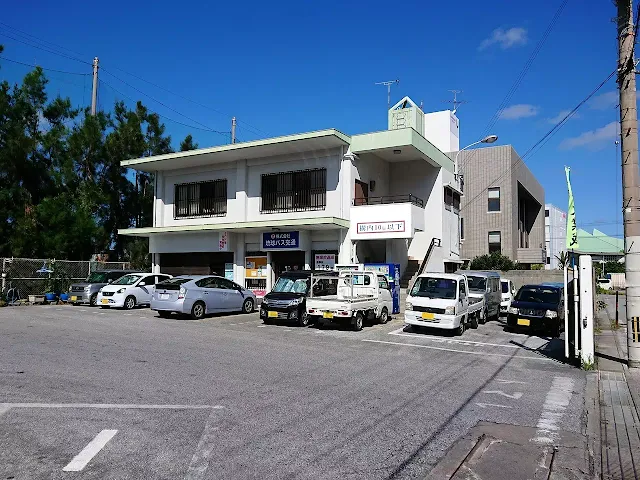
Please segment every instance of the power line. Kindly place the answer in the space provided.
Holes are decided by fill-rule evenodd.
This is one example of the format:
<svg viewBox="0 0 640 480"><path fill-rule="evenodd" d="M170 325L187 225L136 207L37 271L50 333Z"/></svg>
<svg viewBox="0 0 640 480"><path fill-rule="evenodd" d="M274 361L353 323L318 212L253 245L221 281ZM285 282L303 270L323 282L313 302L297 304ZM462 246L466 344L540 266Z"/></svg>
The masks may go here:
<svg viewBox="0 0 640 480"><path fill-rule="evenodd" d="M66 51L74 55L81 57L85 56L85 55L74 51L68 48L54 43L50 41L41 39L33 35L16 28L3 22L0 22L0 26L1 25L14 31L19 33L11 32L12 34L22 36L30 37L36 40L42 44L49 44Z"/></svg>
<svg viewBox="0 0 640 480"><path fill-rule="evenodd" d="M517 169L519 164L524 162L524 159L532 153L536 147L541 146L540 148L567 122L569 118L575 114L579 108L583 105L599 91L617 72L617 70L615 70L610 74L586 97L577 104L562 120L557 123L539 140L531 147L527 150L523 156L518 158L500 175L482 189L479 193L463 206L461 207L460 211L464 210L475 201L479 199L490 186L494 185L511 173L514 168Z"/></svg>
<svg viewBox="0 0 640 480"><path fill-rule="evenodd" d="M83 76L87 76L92 74L87 73L73 72L66 71L43 67L39 65L34 65L19 61L15 60L2 56L0 56L0 61L6 61L25 66L32 68L39 67L43 69L43 70L72 75Z"/></svg>
<svg viewBox="0 0 640 480"><path fill-rule="evenodd" d="M215 130L200 122L185 115L173 108L158 100L132 85L102 68L101 70L141 94L145 96L166 108L189 120L202 126L206 130L224 135L226 136L228 133Z"/></svg>
<svg viewBox="0 0 640 480"><path fill-rule="evenodd" d="M187 101L205 109L210 110L223 116L228 117L225 113L210 106L205 105L199 102L154 83L145 79L144 78L130 72L124 70L118 67L113 66L113 68L157 88L177 97ZM241 123L255 134L259 135L261 133L266 135L270 135L268 133L253 126L244 120L238 119L237 122Z"/></svg>
<svg viewBox="0 0 640 480"><path fill-rule="evenodd" d="M85 61L65 54L57 51L52 50L48 48L43 47L37 44L34 45L35 41L31 41L29 42L25 40L18 38L12 36L4 32L0 31L0 35L32 47L41 50L72 60L79 62L84 64L91 65L91 63ZM13 33L12 31L8 33Z"/></svg>
<svg viewBox="0 0 640 480"><path fill-rule="evenodd" d="M498 108L487 124L483 137L491 133L490 131L493 127L517 90L531 67L556 24L563 10L568 2L568 0L563 0L553 16L542 37L536 45L516 79L503 99ZM464 171L464 162L461 166L461 171ZM473 149L470 153L473 155Z"/></svg>
<svg viewBox="0 0 640 480"><path fill-rule="evenodd" d="M159 117L172 122L186 127L192 129L200 130L218 134L224 136L227 140L230 136L230 132L224 132L206 128L199 127L187 124L166 116L164 115L158 114ZM128 99L133 102L137 102L133 98L125 94L108 83L101 79L100 78L99 83L107 87L112 90L116 93Z"/></svg>
<svg viewBox="0 0 640 480"><path fill-rule="evenodd" d="M51 50L51 46L61 49L81 57L84 55L47 40L42 39L11 26L1 21L0 25L14 31L8 32L12 35L16 35L26 37L25 40L13 37L1 32L0 34L12 39L30 46L36 48L90 65L91 63L79 59L57 51ZM192 103L200 107L214 112L227 117L231 117L221 111L180 94L172 91L155 83L149 81L142 77L115 66L111 67L137 79L177 97ZM237 119L238 124L243 124L247 130L258 136L262 134L269 136L270 134L260 129L241 119ZM115 78L128 85L127 83L111 74ZM192 119L189 119L197 123L207 126ZM179 112L174 110L174 112L184 116ZM151 97L154 101L161 103ZM130 85L129 86L134 89L136 88ZM145 95L144 92L139 92Z"/></svg>

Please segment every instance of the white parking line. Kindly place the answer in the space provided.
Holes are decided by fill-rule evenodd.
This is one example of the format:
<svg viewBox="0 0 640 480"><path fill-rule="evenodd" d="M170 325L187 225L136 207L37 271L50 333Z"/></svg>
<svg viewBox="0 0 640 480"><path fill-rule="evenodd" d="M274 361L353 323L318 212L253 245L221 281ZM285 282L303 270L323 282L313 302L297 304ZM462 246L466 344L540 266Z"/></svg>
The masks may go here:
<svg viewBox="0 0 640 480"><path fill-rule="evenodd" d="M531 440L540 444L552 444L558 436L557 432L561 428L558 424L563 416L573 394L574 380L567 377L554 377L551 388L546 396L542 412L538 421L537 426L536 437Z"/></svg>
<svg viewBox="0 0 640 480"><path fill-rule="evenodd" d="M554 360L549 358L524 356L492 353L477 351L460 350L448 348L426 345L422 345L406 343L386 341L366 339L360 341L365 342L376 343L409 347L423 348L436 350L475 355L511 358L516 359L534 360L541 361L549 361L554 362Z"/></svg>
<svg viewBox="0 0 640 480"><path fill-rule="evenodd" d="M266 325L257 325L257 328L265 328L268 326Z"/></svg>
<svg viewBox="0 0 640 480"><path fill-rule="evenodd" d="M179 410L202 409L223 409L224 407L220 405L173 405L151 404L102 404L80 403L0 403L0 409L5 408L83 408L106 409L172 409Z"/></svg>
<svg viewBox="0 0 640 480"><path fill-rule="evenodd" d="M498 344L458 339L453 339L424 334L416 334L403 332L405 327L402 327L387 334L405 337L413 337L441 343L461 344L471 346L493 346L498 347L518 349L522 347L516 345Z"/></svg>
<svg viewBox="0 0 640 480"><path fill-rule="evenodd" d="M86 447L63 468L63 471L72 472L77 472L83 470L84 468L93 458L116 434L119 430L102 430Z"/></svg>
<svg viewBox="0 0 640 480"><path fill-rule="evenodd" d="M214 421L218 418L215 411L212 411L205 423L204 429L192 458L187 472L185 476L185 480L198 480L203 479L206 471L209 465L209 459L214 448L215 444L214 439L214 435L218 428L217 426L214 426Z"/></svg>

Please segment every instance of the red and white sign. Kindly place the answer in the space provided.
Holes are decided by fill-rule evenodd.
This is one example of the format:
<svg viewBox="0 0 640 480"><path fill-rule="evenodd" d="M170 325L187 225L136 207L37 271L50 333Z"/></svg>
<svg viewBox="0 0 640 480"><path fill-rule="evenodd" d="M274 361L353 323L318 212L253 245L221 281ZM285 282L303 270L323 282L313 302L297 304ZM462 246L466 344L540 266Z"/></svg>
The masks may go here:
<svg viewBox="0 0 640 480"><path fill-rule="evenodd" d="M365 222L357 223L357 234L398 233L405 232L405 220L400 221L382 222Z"/></svg>
<svg viewBox="0 0 640 480"><path fill-rule="evenodd" d="M229 235L227 231L223 231L219 232L219 251L222 252L227 252L229 249L229 240L228 235Z"/></svg>

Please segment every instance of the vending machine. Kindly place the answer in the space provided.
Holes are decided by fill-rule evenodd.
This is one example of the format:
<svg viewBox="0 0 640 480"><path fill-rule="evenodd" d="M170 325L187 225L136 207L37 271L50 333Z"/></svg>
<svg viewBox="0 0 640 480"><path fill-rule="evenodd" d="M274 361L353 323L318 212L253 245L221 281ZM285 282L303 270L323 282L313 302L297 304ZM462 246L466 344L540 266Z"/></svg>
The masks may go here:
<svg viewBox="0 0 640 480"><path fill-rule="evenodd" d="M393 303L393 314L397 314L400 313L400 265L391 263L371 263L367 264L364 264L364 271L372 271L386 276L391 288Z"/></svg>

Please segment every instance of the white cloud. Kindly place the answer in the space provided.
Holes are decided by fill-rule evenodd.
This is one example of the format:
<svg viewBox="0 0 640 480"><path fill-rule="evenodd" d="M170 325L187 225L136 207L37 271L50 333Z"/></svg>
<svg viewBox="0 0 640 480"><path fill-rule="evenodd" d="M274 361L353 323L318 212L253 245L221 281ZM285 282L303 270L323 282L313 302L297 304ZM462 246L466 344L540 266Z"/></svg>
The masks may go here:
<svg viewBox="0 0 640 480"><path fill-rule="evenodd" d="M527 30L521 27L513 27L507 30L500 28L495 29L489 37L482 41L478 48L481 51L492 46L497 44L500 48L504 50L509 48L526 44L528 40L527 35Z"/></svg>
<svg viewBox="0 0 640 480"><path fill-rule="evenodd" d="M617 105L619 100L619 96L617 91L613 91L611 92L607 92L600 95L594 97L590 100L588 104L590 109L599 110L604 110L613 109Z"/></svg>
<svg viewBox="0 0 640 480"><path fill-rule="evenodd" d="M516 120L518 119L536 116L539 112L539 107L533 105L527 104L518 104L507 107L500 112L499 118L507 120Z"/></svg>
<svg viewBox="0 0 640 480"><path fill-rule="evenodd" d="M567 138L560 143L560 148L564 150L568 150L583 147L585 147L591 150L598 150L603 148L610 142L614 141L618 136L618 122L611 122L603 127L593 130L585 132L576 137Z"/></svg>
<svg viewBox="0 0 640 480"><path fill-rule="evenodd" d="M571 111L572 110L561 110L555 117L547 119L548 123L552 124L556 124L562 121ZM575 119L580 118L580 115L576 112L569 118L571 119Z"/></svg>

